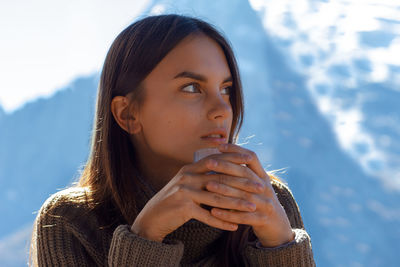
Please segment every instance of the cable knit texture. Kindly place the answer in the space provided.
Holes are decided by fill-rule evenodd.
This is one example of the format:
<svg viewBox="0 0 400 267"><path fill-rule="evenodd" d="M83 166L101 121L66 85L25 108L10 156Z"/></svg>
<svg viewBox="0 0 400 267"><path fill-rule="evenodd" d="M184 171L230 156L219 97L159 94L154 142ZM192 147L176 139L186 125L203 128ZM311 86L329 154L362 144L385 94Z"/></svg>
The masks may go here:
<svg viewBox="0 0 400 267"><path fill-rule="evenodd" d="M105 224L103 218L90 209L85 197L86 188L72 187L56 193L49 197L41 208L36 219L35 227L37 252L36 256L39 266L200 266L217 266L216 259L221 256L216 253L217 249L222 246L223 235L226 231L211 227L199 221L193 219L187 222L170 234L161 242L148 240L130 232L130 226L123 222L113 227L101 227ZM285 184L272 180L272 184L276 194L288 217L295 235L295 240L275 248L263 248L259 241L248 242L241 254L246 266L291 266L302 267L315 266L310 237L305 230L298 206L289 188ZM138 199L138 206L141 210L146 202L156 193L149 191L137 193Z"/></svg>

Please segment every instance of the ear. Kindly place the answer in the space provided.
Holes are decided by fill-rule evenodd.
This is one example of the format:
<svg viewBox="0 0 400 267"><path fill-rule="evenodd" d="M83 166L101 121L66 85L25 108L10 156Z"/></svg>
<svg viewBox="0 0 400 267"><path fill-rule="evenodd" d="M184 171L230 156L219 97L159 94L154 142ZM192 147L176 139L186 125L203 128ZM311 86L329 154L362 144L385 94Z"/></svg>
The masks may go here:
<svg viewBox="0 0 400 267"><path fill-rule="evenodd" d="M139 122L137 114L134 114L134 110L129 110L129 101L127 97L123 96L117 96L112 99L111 106L111 111L114 117L114 118L121 128L123 129L130 134L134 134L139 132L141 129L141 125Z"/></svg>

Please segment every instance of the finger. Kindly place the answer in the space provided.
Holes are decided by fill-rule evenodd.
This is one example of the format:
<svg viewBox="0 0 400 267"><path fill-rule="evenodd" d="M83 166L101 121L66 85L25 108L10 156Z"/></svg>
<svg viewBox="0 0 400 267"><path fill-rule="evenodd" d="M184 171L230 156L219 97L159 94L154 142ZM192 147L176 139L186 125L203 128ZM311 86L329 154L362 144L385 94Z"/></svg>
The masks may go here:
<svg viewBox="0 0 400 267"><path fill-rule="evenodd" d="M252 151L239 146L234 144L221 144L218 148L220 151L224 153L229 152L235 152L249 155L251 158L247 164L248 167L253 170L255 174L264 179L269 180L269 176L268 175L265 171L256 154Z"/></svg>
<svg viewBox="0 0 400 267"><path fill-rule="evenodd" d="M194 163L187 165L186 164L186 169L191 172L200 173L209 172L211 167L214 165L215 160L219 159L229 161L236 164L247 164L251 159L251 158L248 154L238 153L219 153L221 154L216 154L210 155Z"/></svg>
<svg viewBox="0 0 400 267"><path fill-rule="evenodd" d="M211 215L209 211L206 210L195 204L194 203L192 210L193 214L192 215L193 218L206 224L212 227L218 228L224 230L232 231L236 231L238 229L238 225L233 223L227 222L219 219L214 216Z"/></svg>
<svg viewBox="0 0 400 267"><path fill-rule="evenodd" d="M218 160L224 160L229 161L236 164L246 164L250 162L251 159L252 161L252 157L246 153L228 152L227 153L223 153L210 155L208 157L212 159Z"/></svg>
<svg viewBox="0 0 400 267"><path fill-rule="evenodd" d="M220 184L215 182L216 181L211 181L209 182L208 182L206 187L209 192L212 192L220 194L224 196L231 197L239 198L250 202L255 204L257 206L258 202L258 199L257 194L255 194L228 186L224 184Z"/></svg>
<svg viewBox="0 0 400 267"><path fill-rule="evenodd" d="M191 185L197 185L196 188L202 189L207 188L207 184L213 182L220 184L222 184L238 189L248 192L256 193L260 193L264 192L265 186L261 183L255 182L251 179L240 177L227 175L220 173L213 174L193 174L191 180Z"/></svg>
<svg viewBox="0 0 400 267"><path fill-rule="evenodd" d="M232 176L242 177L250 179L255 182L262 183L264 182L249 168L245 166L239 165L225 160L215 159L215 162L212 163L214 164L208 167L214 172L221 173Z"/></svg>
<svg viewBox="0 0 400 267"><path fill-rule="evenodd" d="M254 212L248 212L229 210L225 210L217 208L213 208L212 210L211 208L211 214L215 217L221 220L237 224L256 225L256 213Z"/></svg>
<svg viewBox="0 0 400 267"><path fill-rule="evenodd" d="M256 209L256 205L253 203L239 198L227 197L217 193L201 190L190 188L186 188L187 192L191 198L195 203L209 205L207 206L217 207L225 209L234 209L244 211L253 211Z"/></svg>
<svg viewBox="0 0 400 267"><path fill-rule="evenodd" d="M182 172L193 173L206 173L211 171L211 169L210 167L214 165L214 160L208 157L205 157L205 158L193 163L185 165L181 170Z"/></svg>

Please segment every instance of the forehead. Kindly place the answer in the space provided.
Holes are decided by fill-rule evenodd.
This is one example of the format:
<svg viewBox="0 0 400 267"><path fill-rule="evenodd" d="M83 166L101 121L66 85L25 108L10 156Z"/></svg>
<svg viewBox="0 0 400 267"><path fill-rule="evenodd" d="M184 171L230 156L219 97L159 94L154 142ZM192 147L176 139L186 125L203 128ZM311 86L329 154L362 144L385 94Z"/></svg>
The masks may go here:
<svg viewBox="0 0 400 267"><path fill-rule="evenodd" d="M197 34L195 35L190 35L185 38L165 56L161 62L156 67L153 72L173 77L178 73L184 70L197 72L208 76L208 75L225 77L230 76L230 71L224 52L217 42L203 34Z"/></svg>

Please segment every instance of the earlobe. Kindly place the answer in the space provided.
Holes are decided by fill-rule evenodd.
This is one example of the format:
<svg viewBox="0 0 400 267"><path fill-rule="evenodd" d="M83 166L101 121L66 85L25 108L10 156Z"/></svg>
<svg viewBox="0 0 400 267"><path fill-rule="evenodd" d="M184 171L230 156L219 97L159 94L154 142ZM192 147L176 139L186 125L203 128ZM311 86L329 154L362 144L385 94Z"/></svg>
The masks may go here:
<svg viewBox="0 0 400 267"><path fill-rule="evenodd" d="M130 134L134 134L139 132L141 128L139 121L137 117L133 115L131 110L129 110L129 101L127 97L121 96L117 96L112 99L111 106L111 111L115 120L121 128Z"/></svg>

